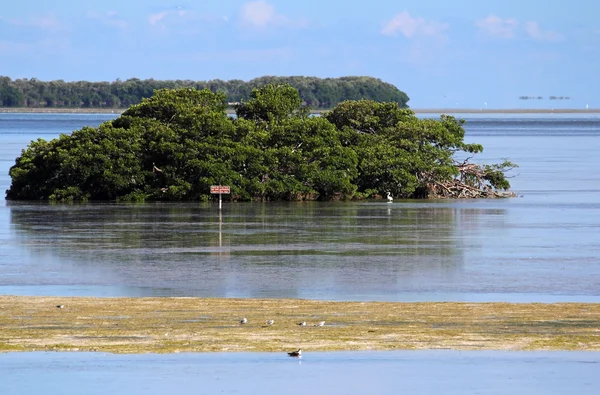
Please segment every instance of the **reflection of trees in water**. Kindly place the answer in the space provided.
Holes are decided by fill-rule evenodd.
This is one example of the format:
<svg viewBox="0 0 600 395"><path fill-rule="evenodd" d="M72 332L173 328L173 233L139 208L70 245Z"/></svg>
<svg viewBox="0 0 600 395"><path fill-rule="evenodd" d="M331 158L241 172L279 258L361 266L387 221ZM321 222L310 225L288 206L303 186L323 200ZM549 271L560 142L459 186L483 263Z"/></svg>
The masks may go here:
<svg viewBox="0 0 600 395"><path fill-rule="evenodd" d="M30 248L44 249L84 265L92 265L117 274L119 280L128 285L178 288L192 292L205 290L213 296L297 297L306 289L321 289L332 294L350 285L358 291L380 290L399 291L398 287L417 281L455 276L463 266L465 242L473 249L473 241L465 239L482 225L489 226L488 221L503 220L504 211L484 208L465 208L439 204L328 203L310 202L306 203L261 203L225 204L222 213L221 242L219 238L219 215L215 205L183 204L154 204L132 205L103 204L73 205L22 205L10 203L11 219L17 239Z"/></svg>

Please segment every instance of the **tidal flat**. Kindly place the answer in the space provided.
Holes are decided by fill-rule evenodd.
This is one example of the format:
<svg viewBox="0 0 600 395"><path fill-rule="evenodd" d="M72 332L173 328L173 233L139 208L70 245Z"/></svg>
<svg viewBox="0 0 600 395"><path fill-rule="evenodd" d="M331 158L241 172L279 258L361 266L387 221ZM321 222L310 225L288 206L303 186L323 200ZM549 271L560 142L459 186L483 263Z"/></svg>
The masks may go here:
<svg viewBox="0 0 600 395"><path fill-rule="evenodd" d="M264 352L301 349L308 351L451 349L456 350L563 350L600 351L600 303L550 303L382 302L338 302L292 299L169 298L109 298L0 296L0 351L96 351L118 353L229 352L234 351ZM245 316L247 324L239 323ZM265 324L269 320L275 321L272 325Z"/></svg>

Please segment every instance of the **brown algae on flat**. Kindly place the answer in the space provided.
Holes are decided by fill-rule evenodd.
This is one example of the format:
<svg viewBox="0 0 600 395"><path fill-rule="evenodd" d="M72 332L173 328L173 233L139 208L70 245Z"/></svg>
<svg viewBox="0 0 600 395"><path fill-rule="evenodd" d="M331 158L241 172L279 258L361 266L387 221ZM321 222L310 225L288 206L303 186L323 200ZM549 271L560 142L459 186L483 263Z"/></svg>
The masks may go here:
<svg viewBox="0 0 600 395"><path fill-rule="evenodd" d="M483 350L600 350L600 303L538 303L388 302L337 302L290 299L131 298L43 297L0 296L0 352L44 350L61 351L98 351L120 353L151 353L246 351L280 351L301 348L305 351L431 349ZM249 321L245 324L239 324L243 316ZM275 321L272 326L264 323L271 319ZM307 326L298 326L301 321L306 321ZM325 321L325 325L318 326L319 321Z"/></svg>

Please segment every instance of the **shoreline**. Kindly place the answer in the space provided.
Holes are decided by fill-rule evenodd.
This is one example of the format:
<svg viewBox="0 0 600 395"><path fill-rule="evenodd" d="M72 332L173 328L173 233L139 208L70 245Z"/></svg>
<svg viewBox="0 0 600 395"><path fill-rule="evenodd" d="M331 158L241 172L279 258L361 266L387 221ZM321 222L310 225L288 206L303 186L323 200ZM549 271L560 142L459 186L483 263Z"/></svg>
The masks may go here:
<svg viewBox="0 0 600 395"><path fill-rule="evenodd" d="M410 108L417 114L600 114L600 108L588 109L522 109L518 108L514 109L484 109L462 108ZM128 109L122 108L91 108L87 109L79 108L22 108L0 107L0 113L21 113L42 114L46 113L55 114L69 114L73 113L88 114L120 114ZM312 111L314 113L323 113L329 110L320 109ZM227 114L235 114L234 110L228 109Z"/></svg>
<svg viewBox="0 0 600 395"><path fill-rule="evenodd" d="M95 351L119 353L236 352L280 352L294 350L300 347L305 351L412 350L452 349L457 350L561 350L600 351L600 303L552 303L384 302L337 302L295 299L170 298L166 297L139 298L39 297L0 295L0 352L53 351ZM243 316L249 320L247 324L238 323ZM276 320L272 326L265 323L268 319ZM325 321L325 325L317 326L319 321ZM297 325L306 320L307 326Z"/></svg>

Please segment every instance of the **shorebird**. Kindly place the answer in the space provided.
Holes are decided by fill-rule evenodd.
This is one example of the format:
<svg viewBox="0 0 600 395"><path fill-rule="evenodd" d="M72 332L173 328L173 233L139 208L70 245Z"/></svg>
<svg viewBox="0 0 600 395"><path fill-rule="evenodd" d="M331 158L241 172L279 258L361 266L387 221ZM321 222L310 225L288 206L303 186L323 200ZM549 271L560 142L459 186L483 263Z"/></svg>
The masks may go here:
<svg viewBox="0 0 600 395"><path fill-rule="evenodd" d="M302 354L302 350L300 348L296 351L286 353L291 357L296 357L301 358Z"/></svg>
<svg viewBox="0 0 600 395"><path fill-rule="evenodd" d="M63 307L64 309L64 305L57 305L56 308L62 309Z"/></svg>
<svg viewBox="0 0 600 395"><path fill-rule="evenodd" d="M247 323L247 319L245 317L240 320L240 324L245 324Z"/></svg>
<svg viewBox="0 0 600 395"><path fill-rule="evenodd" d="M314 325L316 326L323 326L325 325L325 321L321 321L318 323Z"/></svg>
<svg viewBox="0 0 600 395"><path fill-rule="evenodd" d="M393 201L393 197L392 197L390 192L388 190L387 195L387 199L388 203L392 203Z"/></svg>
<svg viewBox="0 0 600 395"><path fill-rule="evenodd" d="M302 326L306 326L306 322L304 321L299 323L296 325Z"/></svg>
<svg viewBox="0 0 600 395"><path fill-rule="evenodd" d="M266 325L272 325L274 324L274 320L268 320L267 322L266 320Z"/></svg>

